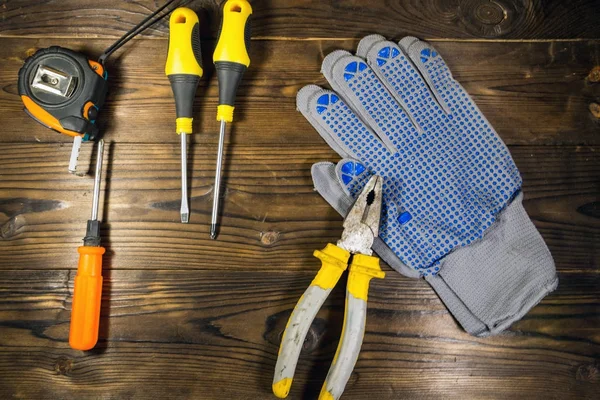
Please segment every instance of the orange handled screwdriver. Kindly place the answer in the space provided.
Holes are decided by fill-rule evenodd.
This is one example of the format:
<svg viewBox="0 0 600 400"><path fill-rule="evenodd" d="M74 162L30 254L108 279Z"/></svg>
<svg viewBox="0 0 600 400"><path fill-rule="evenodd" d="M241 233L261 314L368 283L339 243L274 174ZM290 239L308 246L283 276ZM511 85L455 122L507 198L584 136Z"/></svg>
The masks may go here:
<svg viewBox="0 0 600 400"><path fill-rule="evenodd" d="M77 249L80 255L77 274L75 279L69 339L69 343L72 348L80 350L88 350L93 348L97 342L98 336L102 290L102 256L106 251L100 244L100 228L98 218L98 210L102 168L104 141L100 139L98 147L95 176L91 219L87 223L86 235L83 240L84 245Z"/></svg>

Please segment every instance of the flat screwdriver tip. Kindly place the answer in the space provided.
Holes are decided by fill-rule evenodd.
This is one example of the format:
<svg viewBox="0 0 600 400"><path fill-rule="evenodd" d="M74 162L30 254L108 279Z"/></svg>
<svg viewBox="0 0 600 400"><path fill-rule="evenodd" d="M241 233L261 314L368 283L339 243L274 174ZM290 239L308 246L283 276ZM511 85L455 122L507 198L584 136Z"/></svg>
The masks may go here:
<svg viewBox="0 0 600 400"><path fill-rule="evenodd" d="M214 240L214 238L215 240L217 235L216 232L216 225L214 224L212 224L210 230L210 238Z"/></svg>
<svg viewBox="0 0 600 400"><path fill-rule="evenodd" d="M189 221L189 213L181 213L181 222L184 223L188 223Z"/></svg>

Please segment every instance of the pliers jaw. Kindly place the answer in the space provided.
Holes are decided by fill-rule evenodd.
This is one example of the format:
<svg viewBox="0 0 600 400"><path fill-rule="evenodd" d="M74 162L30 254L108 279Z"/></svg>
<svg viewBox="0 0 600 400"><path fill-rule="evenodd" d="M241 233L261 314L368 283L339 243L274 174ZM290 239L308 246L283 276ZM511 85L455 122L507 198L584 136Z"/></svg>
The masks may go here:
<svg viewBox="0 0 600 400"><path fill-rule="evenodd" d="M372 255L372 251L371 247L375 238L378 234L381 214L382 198L382 190L383 178L374 174L367 183L348 214L343 224L344 230L341 238L336 245L342 248L353 254L359 254Z"/></svg>

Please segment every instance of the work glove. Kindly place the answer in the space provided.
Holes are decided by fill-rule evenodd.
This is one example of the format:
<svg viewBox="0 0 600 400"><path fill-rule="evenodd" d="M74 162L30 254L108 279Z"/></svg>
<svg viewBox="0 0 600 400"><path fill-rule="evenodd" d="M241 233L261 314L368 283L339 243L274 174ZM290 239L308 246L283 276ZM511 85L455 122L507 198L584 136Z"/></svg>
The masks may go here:
<svg viewBox="0 0 600 400"><path fill-rule="evenodd" d="M297 94L297 107L323 138L343 159L336 165L326 162L313 164L312 175L316 190L344 217L372 173L384 177L383 209L379 237L372 247L390 266L405 276L426 279L465 330L473 335L484 336L501 332L522 316L558 285L556 270L550 253L522 206L521 178L508 149L460 84L454 80L444 60L429 44L408 36L397 44L377 35L362 38L355 57L346 51L334 51L324 59L321 70L334 91L311 85L302 88Z"/></svg>

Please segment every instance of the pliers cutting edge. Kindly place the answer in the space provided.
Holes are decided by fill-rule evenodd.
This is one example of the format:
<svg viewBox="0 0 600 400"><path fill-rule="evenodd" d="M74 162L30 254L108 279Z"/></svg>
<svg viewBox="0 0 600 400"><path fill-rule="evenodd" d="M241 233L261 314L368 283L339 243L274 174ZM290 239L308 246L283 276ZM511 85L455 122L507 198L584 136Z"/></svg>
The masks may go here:
<svg viewBox="0 0 600 400"><path fill-rule="evenodd" d="M346 296L344 321L341 337L331 366L319 396L319 400L337 399L341 396L357 360L364 336L369 284L372 278L384 278L385 274L379 266L379 258L372 256L371 248L374 238L378 235L381 211L383 178L374 175L368 182L344 221L344 230L341 238L336 245L330 243L322 250L316 250L313 255L322 261L321 269L298 302L291 315L283 335L276 366L272 388L275 395L280 398L286 398L289 392L302 346L311 324L320 308L350 262Z"/></svg>

